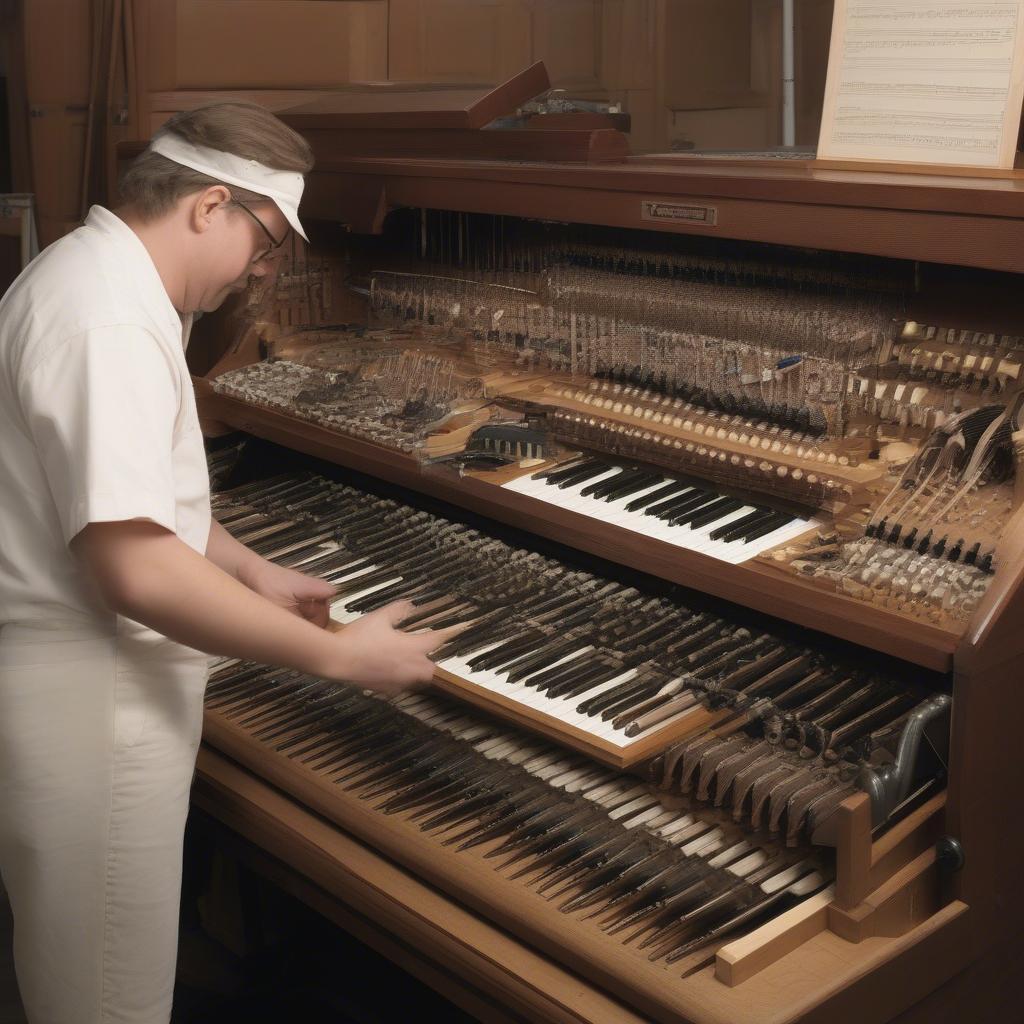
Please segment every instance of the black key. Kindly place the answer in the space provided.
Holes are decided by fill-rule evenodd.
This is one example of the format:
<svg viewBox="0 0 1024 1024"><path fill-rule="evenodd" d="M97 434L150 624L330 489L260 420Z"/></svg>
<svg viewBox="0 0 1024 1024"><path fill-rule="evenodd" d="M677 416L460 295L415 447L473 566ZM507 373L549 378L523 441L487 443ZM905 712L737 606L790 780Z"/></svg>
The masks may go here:
<svg viewBox="0 0 1024 1024"><path fill-rule="evenodd" d="M746 503L740 499L729 499L729 503L716 510L709 507L690 520L689 525L691 529L697 530L723 519L743 508ZM733 525L731 523L722 525Z"/></svg>
<svg viewBox="0 0 1024 1024"><path fill-rule="evenodd" d="M715 521L723 515L742 507L743 502L738 499L727 497L722 497L714 501L676 516L669 522L678 525L689 525L691 529L696 529Z"/></svg>
<svg viewBox="0 0 1024 1024"><path fill-rule="evenodd" d="M549 484L555 484L566 478L587 470L596 466L604 466L605 464L602 460L590 458L582 461L575 461L563 468L550 471L544 479Z"/></svg>
<svg viewBox="0 0 1024 1024"><path fill-rule="evenodd" d="M653 492L627 503L625 510L631 512L639 510L659 502L681 491L690 489L690 485L677 481L673 481Z"/></svg>
<svg viewBox="0 0 1024 1024"><path fill-rule="evenodd" d="M676 514L718 499L718 494L701 489L695 488L693 492L681 496L674 501L667 503L664 511L656 514L652 508L644 514L653 515L660 519L669 520Z"/></svg>
<svg viewBox="0 0 1024 1024"><path fill-rule="evenodd" d="M789 521L791 517L784 513L779 513L744 535L743 540L744 543L749 543L762 537L776 530Z"/></svg>
<svg viewBox="0 0 1024 1024"><path fill-rule="evenodd" d="M605 502L615 501L661 482L664 478L659 473L649 472L629 483L621 486L604 495Z"/></svg>
<svg viewBox="0 0 1024 1024"><path fill-rule="evenodd" d="M700 501L677 510L667 518L670 525L685 525L691 517L703 511L708 511L719 503L732 500L717 494L708 494Z"/></svg>
<svg viewBox="0 0 1024 1024"><path fill-rule="evenodd" d="M530 474L530 478L534 480L546 479L553 475L567 473L593 460L589 458L578 456L559 465L554 465Z"/></svg>
<svg viewBox="0 0 1024 1024"><path fill-rule="evenodd" d="M805 517L793 516L786 513L777 512L772 515L767 517L760 522L745 530L739 538L744 543L748 542L748 537L762 525L771 524L769 532L776 530L793 522L806 522Z"/></svg>
<svg viewBox="0 0 1024 1024"><path fill-rule="evenodd" d="M589 495L597 499L603 498L606 494L620 486L627 484L642 475L643 471L635 468L623 468L615 475L596 482L581 491L581 495L585 496Z"/></svg>
<svg viewBox="0 0 1024 1024"><path fill-rule="evenodd" d="M729 542L743 536L749 529L753 529L763 520L776 515L775 510L762 508L755 508L752 512L740 519L716 528L709 535L710 540L722 540Z"/></svg>
<svg viewBox="0 0 1024 1024"><path fill-rule="evenodd" d="M609 468L607 464L603 463L597 463L582 470L579 470L557 482L556 485L559 489L564 489L581 484L587 480L607 472Z"/></svg>
<svg viewBox="0 0 1024 1024"><path fill-rule="evenodd" d="M708 493L704 490L691 485L681 492L663 501L646 507L643 514L654 517L660 517L662 513L672 508L679 503L700 494Z"/></svg>

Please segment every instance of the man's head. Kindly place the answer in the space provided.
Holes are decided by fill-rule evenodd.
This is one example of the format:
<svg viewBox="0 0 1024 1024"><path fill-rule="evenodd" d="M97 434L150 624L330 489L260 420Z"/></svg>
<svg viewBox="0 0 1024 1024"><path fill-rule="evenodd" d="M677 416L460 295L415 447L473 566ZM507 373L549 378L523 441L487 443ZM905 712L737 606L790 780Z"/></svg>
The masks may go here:
<svg viewBox="0 0 1024 1024"><path fill-rule="evenodd" d="M118 212L138 233L151 252L174 303L183 312L215 310L231 292L244 288L250 277L269 273L296 218L286 199L274 199L253 189L222 180L217 175L267 182L268 191L275 191L269 170L304 175L313 166L312 154L305 140L262 107L244 103L221 103L174 115L154 137L153 143L127 170L120 184L122 204ZM198 155L202 170L176 162ZM168 156L154 150L153 146L167 150Z"/></svg>

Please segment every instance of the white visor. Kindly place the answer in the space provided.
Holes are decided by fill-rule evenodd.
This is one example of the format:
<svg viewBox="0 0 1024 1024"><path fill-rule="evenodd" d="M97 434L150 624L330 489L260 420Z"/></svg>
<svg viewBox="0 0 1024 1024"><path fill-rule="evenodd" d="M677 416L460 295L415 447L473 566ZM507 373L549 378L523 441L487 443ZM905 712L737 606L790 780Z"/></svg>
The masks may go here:
<svg viewBox="0 0 1024 1024"><path fill-rule="evenodd" d="M149 150L174 162L205 174L226 184L243 188L273 200L289 224L305 241L309 240L298 217L298 209L304 186L304 177L299 172L274 169L259 162L224 151L190 143L171 132L164 132L150 143Z"/></svg>

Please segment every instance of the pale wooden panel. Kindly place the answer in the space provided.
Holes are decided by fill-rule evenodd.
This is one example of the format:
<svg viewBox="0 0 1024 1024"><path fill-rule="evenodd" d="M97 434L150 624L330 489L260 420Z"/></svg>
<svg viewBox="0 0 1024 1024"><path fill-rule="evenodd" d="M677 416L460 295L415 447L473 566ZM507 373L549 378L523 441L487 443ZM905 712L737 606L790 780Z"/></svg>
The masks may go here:
<svg viewBox="0 0 1024 1024"><path fill-rule="evenodd" d="M747 148L762 149L774 144L774 135L770 109L763 107L744 108L739 107L719 110L685 110L670 112L670 143L672 148L687 149L738 149Z"/></svg>
<svg viewBox="0 0 1024 1024"><path fill-rule="evenodd" d="M570 90L599 88L608 83L602 81L601 22L601 0L549 0L535 4L533 11L533 60L543 59L548 70L553 86Z"/></svg>
<svg viewBox="0 0 1024 1024"><path fill-rule="evenodd" d="M656 83L658 38L657 29L657 0L604 0L600 5L601 25L601 80L608 90L638 90L653 89Z"/></svg>
<svg viewBox="0 0 1024 1024"><path fill-rule="evenodd" d="M32 154L37 204L37 223L41 247L47 245L80 223L79 206L85 142L86 117L84 111L70 111L54 105L36 109L41 115L32 118L30 125Z"/></svg>
<svg viewBox="0 0 1024 1024"><path fill-rule="evenodd" d="M818 137L827 68L834 0L799 0L797 8L796 35L796 140L799 145L815 144Z"/></svg>
<svg viewBox="0 0 1024 1024"><path fill-rule="evenodd" d="M42 246L52 242L78 221L84 150L86 114L88 106L91 38L90 4L74 0L34 0L23 5L27 97L30 114L28 127L33 171L33 189L36 194L38 231Z"/></svg>
<svg viewBox="0 0 1024 1024"><path fill-rule="evenodd" d="M136 58L140 109L145 108L145 97L150 91L173 90L176 86L176 59L177 49L176 26L176 3L172 0L132 0L135 24Z"/></svg>
<svg viewBox="0 0 1024 1024"><path fill-rule="evenodd" d="M90 4L78 0L33 0L23 5L26 55L26 74L30 104L85 105L89 98L90 44L91 31Z"/></svg>
<svg viewBox="0 0 1024 1024"><path fill-rule="evenodd" d="M405 0L390 0L389 27L389 76L392 80L490 83L504 80L534 61L544 59L554 85L565 89L603 92L603 0ZM652 0L639 0L635 5L642 14Z"/></svg>
<svg viewBox="0 0 1024 1024"><path fill-rule="evenodd" d="M387 9L385 0L177 0L177 24L176 88L310 87L329 86L355 80L385 79L387 75L386 35Z"/></svg>
<svg viewBox="0 0 1024 1024"><path fill-rule="evenodd" d="M531 6L523 0L389 0L389 51L388 78L397 81L457 82L489 84L505 80L532 63Z"/></svg>
<svg viewBox="0 0 1024 1024"><path fill-rule="evenodd" d="M636 154L653 151L664 147L659 132L663 112L659 109L657 96L653 89L631 89L624 93L624 110L630 114L631 128L629 135L631 150ZM619 98L617 92L613 98Z"/></svg>
<svg viewBox="0 0 1024 1024"><path fill-rule="evenodd" d="M666 47L664 85L666 104L670 109L703 109L736 105L736 98L751 91L752 26L751 22L752 0L666 0L666 32L661 44ZM754 0L755 8L764 0Z"/></svg>
<svg viewBox="0 0 1024 1024"><path fill-rule="evenodd" d="M173 89L327 87L355 80L384 80L387 76L387 0L177 0L172 40L150 36L150 45L175 47ZM156 11L153 26L165 29L167 15ZM166 73L165 57L157 65Z"/></svg>
<svg viewBox="0 0 1024 1024"><path fill-rule="evenodd" d="M774 3L754 5L751 12L751 34L750 77L752 94L760 99L768 109L768 145L782 145L782 12L780 3Z"/></svg>

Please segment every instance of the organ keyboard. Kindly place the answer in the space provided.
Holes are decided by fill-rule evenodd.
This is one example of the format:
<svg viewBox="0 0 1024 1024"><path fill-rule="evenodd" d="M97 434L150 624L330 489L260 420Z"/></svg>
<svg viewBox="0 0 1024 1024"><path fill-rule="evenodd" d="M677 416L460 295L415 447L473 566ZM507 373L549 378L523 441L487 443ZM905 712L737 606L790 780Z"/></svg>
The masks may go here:
<svg viewBox="0 0 1024 1024"><path fill-rule="evenodd" d="M234 310L199 323L189 353L207 431L239 429L334 464L407 489L396 498L295 472L267 480L262 461L282 458L255 446L214 504L226 527L266 556L335 581L338 624L401 595L418 602L409 628L468 620L469 631L438 654L437 693L386 704L321 682L235 665L220 666L212 684L205 741L313 812L353 834L555 964L595 994L652 1019L700 1022L942 1020L941 1011L989 1021L1014 1002L1011 983L978 982L995 956L1014 957L1024 900L1016 877L1024 840L1016 806L1024 779L1013 741L1024 729L1018 689L1024 568L1020 335L1014 306L1024 240L1018 181L848 172L660 157L599 166L363 155L350 133L341 149L319 121L321 163L308 188L313 215L355 227L344 240L326 229ZM600 836L633 852L601 871L578 836ZM663 210L715 210L705 220L645 217L653 201ZM415 780L416 758L437 751L437 776ZM358 725L373 720L388 738L379 755ZM565 545L555 556L534 550L529 533ZM496 536L477 515L527 532ZM208 749L209 779L229 777ZM527 802L509 802L513 776ZM237 828L264 828L232 811Z"/></svg>
<svg viewBox="0 0 1024 1024"><path fill-rule="evenodd" d="M728 563L744 561L823 525L812 517L784 512L762 504L750 504L693 481L635 468L617 468L603 460L581 460L518 477L504 485L507 489L572 512Z"/></svg>

